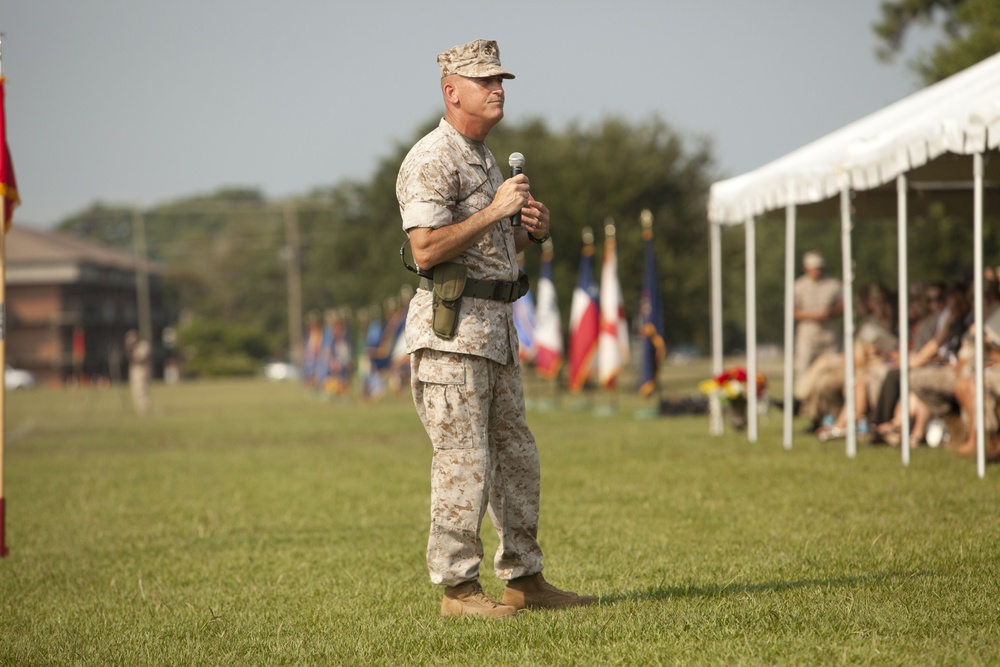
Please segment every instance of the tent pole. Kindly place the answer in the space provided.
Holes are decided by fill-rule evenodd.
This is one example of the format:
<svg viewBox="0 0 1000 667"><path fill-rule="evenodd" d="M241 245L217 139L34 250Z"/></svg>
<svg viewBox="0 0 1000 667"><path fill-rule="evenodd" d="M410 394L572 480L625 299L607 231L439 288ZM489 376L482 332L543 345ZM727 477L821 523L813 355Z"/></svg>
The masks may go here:
<svg viewBox="0 0 1000 667"><path fill-rule="evenodd" d="M844 318L844 345L845 397L847 414L846 437L846 455L852 459L856 454L856 399L855 392L853 299L853 263L851 249L851 230L852 224L849 186L845 184L841 192L841 235L843 274Z"/></svg>
<svg viewBox="0 0 1000 667"><path fill-rule="evenodd" d="M721 226L710 222L711 305L712 319L712 373L715 378L722 373L723 364L721 264ZM719 435L723 434L723 425L720 401L714 394L710 398L710 435Z"/></svg>
<svg viewBox="0 0 1000 667"><path fill-rule="evenodd" d="M755 220L751 216L745 224L746 278L747 375L747 418L748 440L753 443L758 441L757 364L757 331L756 308L756 283Z"/></svg>
<svg viewBox="0 0 1000 667"><path fill-rule="evenodd" d="M983 245L982 240L983 226L983 157L981 151L973 154L974 186L974 273L975 345L975 411L977 473L979 478L985 477L984 391L983 306Z"/></svg>
<svg viewBox="0 0 1000 667"><path fill-rule="evenodd" d="M790 202L786 207L785 291L784 314L784 393L783 426L783 445L786 450L791 449L793 444L794 387L794 298L796 227L796 205Z"/></svg>
<svg viewBox="0 0 1000 667"><path fill-rule="evenodd" d="M900 353L899 363L900 373L900 406L902 418L901 456L903 466L909 465L910 458L909 440L910 436L909 407L909 379L908 375L909 361L909 336L908 313L909 306L908 283L908 237L907 232L908 204L907 179L904 173L897 177L897 225L898 237L897 242L898 264L898 310Z"/></svg>

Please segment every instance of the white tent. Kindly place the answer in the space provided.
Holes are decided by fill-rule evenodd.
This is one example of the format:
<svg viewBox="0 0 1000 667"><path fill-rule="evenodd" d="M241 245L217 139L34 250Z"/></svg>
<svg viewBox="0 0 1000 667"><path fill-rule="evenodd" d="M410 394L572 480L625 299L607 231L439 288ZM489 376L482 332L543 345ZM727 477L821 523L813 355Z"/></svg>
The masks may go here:
<svg viewBox="0 0 1000 667"><path fill-rule="evenodd" d="M721 310L720 225L746 225L747 265L747 334L748 376L752 385L756 380L755 262L754 257L755 217L784 210L786 223L785 303L785 404L792 403L792 286L795 274L795 222L797 215L832 215L839 202L845 289L845 358L853 358L853 318L850 232L855 211L870 217L896 215L899 230L900 340L906 340L906 234L908 214L932 202L945 200L951 210L967 211L974 223L975 310L977 338L976 373L982 379L982 219L985 199L994 213L1000 211L1000 159L994 154L1000 142L1000 53L751 172L712 185L708 208L712 249L713 360L716 371L722 371ZM849 410L847 454L853 456L856 450L854 415L853 364L845 364ZM977 387L977 467L980 477L985 476L982 381ZM756 389L750 386L749 439L756 440ZM784 447L791 447L791 411L785 410ZM722 429L717 410L713 418L713 433ZM909 462L909 448L901 447L904 465ZM902 346L901 366L907 363L906 346ZM902 377L904 397L908 388L905 372Z"/></svg>

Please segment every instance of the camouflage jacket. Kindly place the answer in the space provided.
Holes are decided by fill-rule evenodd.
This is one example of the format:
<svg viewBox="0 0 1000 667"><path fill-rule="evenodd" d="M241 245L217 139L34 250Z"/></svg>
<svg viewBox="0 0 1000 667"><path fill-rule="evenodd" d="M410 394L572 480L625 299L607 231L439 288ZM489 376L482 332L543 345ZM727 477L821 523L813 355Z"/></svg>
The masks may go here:
<svg viewBox="0 0 1000 667"><path fill-rule="evenodd" d="M463 221L490 204L504 179L493 155L484 144L464 137L442 118L439 126L415 144L402 163L395 188L405 232L417 227L437 228ZM408 351L424 348L482 356L499 363L518 362L518 349L511 304L493 300L462 297L457 334L450 340L438 339L431 327L432 294L419 289L410 303L405 332ZM515 281L518 275L517 255L510 220L505 218L496 224L478 241L452 261L466 265L469 276L477 279Z"/></svg>

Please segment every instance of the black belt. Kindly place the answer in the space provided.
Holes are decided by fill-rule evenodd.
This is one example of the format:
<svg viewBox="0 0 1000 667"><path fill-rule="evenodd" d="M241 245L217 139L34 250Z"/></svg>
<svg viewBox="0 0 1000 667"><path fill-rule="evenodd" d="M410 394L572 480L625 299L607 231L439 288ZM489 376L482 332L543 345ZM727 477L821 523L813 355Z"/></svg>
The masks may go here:
<svg viewBox="0 0 1000 667"><path fill-rule="evenodd" d="M499 281L474 279L470 277L466 281L463 291L462 296L494 300L512 303L522 296L520 285L519 281ZM422 275L418 284L421 289L433 292L434 288L433 280Z"/></svg>

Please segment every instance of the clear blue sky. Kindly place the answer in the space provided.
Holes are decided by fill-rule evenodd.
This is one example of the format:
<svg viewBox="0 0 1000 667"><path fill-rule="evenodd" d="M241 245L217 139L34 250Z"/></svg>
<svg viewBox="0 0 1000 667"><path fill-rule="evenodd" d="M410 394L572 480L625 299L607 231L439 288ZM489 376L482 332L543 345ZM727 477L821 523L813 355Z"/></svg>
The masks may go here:
<svg viewBox="0 0 1000 667"><path fill-rule="evenodd" d="M145 206L232 186L258 187L270 198L294 195L347 178L365 181L396 143L410 143L417 126L441 113L436 53L479 37L499 40L503 65L519 77L507 84L507 121L540 115L556 129L575 119L587 125L611 114L640 122L656 114L683 134L711 137L721 178L750 170L915 91L918 83L902 62L886 66L875 59L872 26L881 0L775 0L631 1L551 0L540 2L332 2L328 0L6 0L0 13L9 138L23 203L14 216L17 223L47 227L95 202Z"/></svg>

